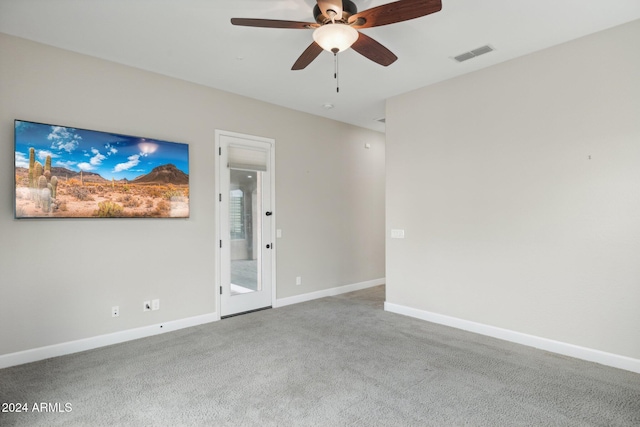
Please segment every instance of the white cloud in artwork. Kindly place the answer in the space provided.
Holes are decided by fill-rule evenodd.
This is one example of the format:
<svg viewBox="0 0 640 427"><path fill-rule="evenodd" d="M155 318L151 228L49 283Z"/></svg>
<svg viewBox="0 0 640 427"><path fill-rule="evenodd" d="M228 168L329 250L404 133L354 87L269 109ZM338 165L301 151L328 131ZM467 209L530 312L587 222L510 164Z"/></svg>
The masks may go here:
<svg viewBox="0 0 640 427"><path fill-rule="evenodd" d="M52 131L46 138L51 141L51 148L59 151L62 150L66 151L69 153L73 152L78 146L80 141L83 140L81 136L76 134L74 129L68 129L65 127L56 126L52 126Z"/></svg>
<svg viewBox="0 0 640 427"><path fill-rule="evenodd" d="M78 163L77 166L80 170L85 171L90 171L94 169L94 168L91 164L86 162L81 162L83 163Z"/></svg>
<svg viewBox="0 0 640 427"><path fill-rule="evenodd" d="M54 166L61 167L65 168L70 169L78 163L74 161L65 161L59 160L54 163Z"/></svg>
<svg viewBox="0 0 640 427"><path fill-rule="evenodd" d="M93 155L90 160L90 164L93 166L99 166L102 162L102 160L106 159L106 156L102 155L98 150L92 147L91 151Z"/></svg>
<svg viewBox="0 0 640 427"><path fill-rule="evenodd" d="M53 159L59 157L59 156L55 154L50 151L46 150L38 150L36 156L41 160L46 160L46 157L49 156Z"/></svg>
<svg viewBox="0 0 640 427"><path fill-rule="evenodd" d="M29 161L27 157L26 158L26 154L18 152L15 152L15 167L29 168Z"/></svg>
<svg viewBox="0 0 640 427"><path fill-rule="evenodd" d="M108 156L115 154L119 151L109 143L107 144L105 144L105 146L106 152Z"/></svg>
<svg viewBox="0 0 640 427"><path fill-rule="evenodd" d="M140 159L139 161L140 155L136 154L128 157L128 161L124 163L120 163L115 166L113 172L119 172L123 171L128 170L138 165L140 161Z"/></svg>

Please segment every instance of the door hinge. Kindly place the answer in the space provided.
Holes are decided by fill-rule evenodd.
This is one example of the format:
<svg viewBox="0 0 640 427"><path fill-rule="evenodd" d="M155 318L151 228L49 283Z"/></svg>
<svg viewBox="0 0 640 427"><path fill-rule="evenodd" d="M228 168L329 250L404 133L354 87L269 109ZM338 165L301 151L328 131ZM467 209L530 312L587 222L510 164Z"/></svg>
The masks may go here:
<svg viewBox="0 0 640 427"><path fill-rule="evenodd" d="M222 196L220 192L219 194L219 202L223 201L222 200Z"/></svg>
<svg viewBox="0 0 640 427"><path fill-rule="evenodd" d="M220 240L220 248L222 248L222 240Z"/></svg>
<svg viewBox="0 0 640 427"><path fill-rule="evenodd" d="M220 295L224 294L223 293L223 289L221 285L220 287Z"/></svg>
<svg viewBox="0 0 640 427"><path fill-rule="evenodd" d="M219 155L221 155L221 147L219 147Z"/></svg>

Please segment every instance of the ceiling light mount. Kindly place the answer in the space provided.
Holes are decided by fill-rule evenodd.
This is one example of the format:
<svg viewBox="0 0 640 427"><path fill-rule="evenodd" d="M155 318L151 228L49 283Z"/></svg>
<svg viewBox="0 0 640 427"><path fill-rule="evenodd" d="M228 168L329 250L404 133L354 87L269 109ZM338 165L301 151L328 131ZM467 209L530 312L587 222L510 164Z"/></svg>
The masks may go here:
<svg viewBox="0 0 640 427"><path fill-rule="evenodd" d="M331 9L327 10L328 14L326 15L321 11L320 7L316 4L313 9L313 14L315 21L319 24L323 25L327 23L334 22L340 22L347 23L349 18L353 15L357 13L357 7L352 1L348 0L343 0L342 3L343 4L342 9L341 16L338 16L338 14L335 10Z"/></svg>

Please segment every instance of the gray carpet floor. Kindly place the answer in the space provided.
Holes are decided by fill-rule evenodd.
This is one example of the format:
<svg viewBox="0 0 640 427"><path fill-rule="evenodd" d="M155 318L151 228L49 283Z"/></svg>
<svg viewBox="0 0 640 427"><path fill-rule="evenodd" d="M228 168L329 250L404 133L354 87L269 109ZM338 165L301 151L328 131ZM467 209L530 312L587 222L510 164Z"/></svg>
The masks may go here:
<svg viewBox="0 0 640 427"><path fill-rule="evenodd" d="M71 412L0 414L1 426L640 426L640 375L565 357L383 311L384 286L366 290L226 319L218 322L76 354L0 370L0 402L10 402L71 404Z"/></svg>

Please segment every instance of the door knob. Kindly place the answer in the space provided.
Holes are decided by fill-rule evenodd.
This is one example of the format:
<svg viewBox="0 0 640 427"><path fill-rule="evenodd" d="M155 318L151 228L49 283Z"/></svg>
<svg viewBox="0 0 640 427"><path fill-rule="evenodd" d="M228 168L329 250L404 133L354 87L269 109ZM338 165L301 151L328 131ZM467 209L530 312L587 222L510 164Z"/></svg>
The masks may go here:
<svg viewBox="0 0 640 427"><path fill-rule="evenodd" d="M267 249L271 249L273 245L274 244L267 244L266 247Z"/></svg>
<svg viewBox="0 0 640 427"><path fill-rule="evenodd" d="M268 211L264 214L267 216L271 216L272 214L272 212L270 211Z"/></svg>

